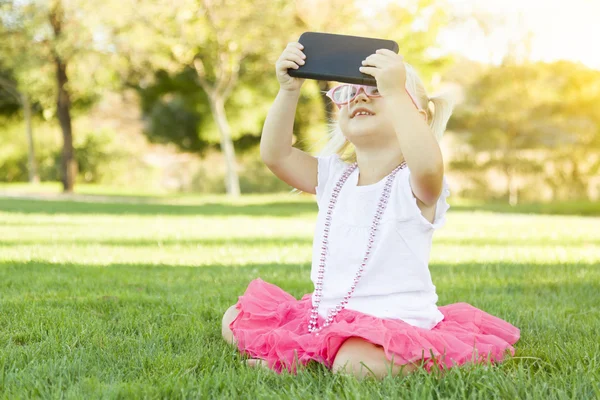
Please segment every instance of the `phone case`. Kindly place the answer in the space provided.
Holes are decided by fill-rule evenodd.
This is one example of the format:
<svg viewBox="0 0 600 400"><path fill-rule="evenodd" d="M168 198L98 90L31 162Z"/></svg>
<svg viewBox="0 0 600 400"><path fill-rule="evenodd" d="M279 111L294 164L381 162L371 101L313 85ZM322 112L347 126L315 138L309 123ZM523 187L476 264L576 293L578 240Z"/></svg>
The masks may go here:
<svg viewBox="0 0 600 400"><path fill-rule="evenodd" d="M305 64L296 69L288 69L289 76L309 79L331 81L376 86L376 79L370 75L362 73L359 70L364 59L378 50L384 48L398 53L399 47L397 43L390 40L315 32L304 32L298 40L304 47L303 51L306 56Z"/></svg>

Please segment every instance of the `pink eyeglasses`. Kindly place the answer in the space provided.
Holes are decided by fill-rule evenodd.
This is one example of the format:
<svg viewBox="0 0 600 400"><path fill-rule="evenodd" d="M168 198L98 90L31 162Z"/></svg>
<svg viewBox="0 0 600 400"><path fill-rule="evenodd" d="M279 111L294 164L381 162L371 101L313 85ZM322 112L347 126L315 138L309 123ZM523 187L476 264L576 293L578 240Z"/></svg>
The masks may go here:
<svg viewBox="0 0 600 400"><path fill-rule="evenodd" d="M343 84L333 88L327 92L326 96L328 97L340 108L354 100L359 95L361 88L369 98L375 98L382 97L376 86L372 86L352 84ZM417 109L421 110L408 90L406 90L411 100Z"/></svg>

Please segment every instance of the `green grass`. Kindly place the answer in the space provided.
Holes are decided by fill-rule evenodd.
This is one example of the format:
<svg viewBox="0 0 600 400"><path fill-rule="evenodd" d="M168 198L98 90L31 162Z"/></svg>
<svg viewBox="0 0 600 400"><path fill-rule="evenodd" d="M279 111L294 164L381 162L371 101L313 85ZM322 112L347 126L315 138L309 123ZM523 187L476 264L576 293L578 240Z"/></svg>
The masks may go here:
<svg viewBox="0 0 600 400"><path fill-rule="evenodd" d="M455 210L467 211L478 210L505 213L516 213L527 214L532 213L536 214L559 215L600 216L600 202L589 201L581 200L548 202L542 203L538 202L530 203L523 203L512 206L505 201L496 201L490 202L478 201L474 201L466 200L455 201Z"/></svg>
<svg viewBox="0 0 600 400"><path fill-rule="evenodd" d="M359 382L349 377L335 376L319 365L311 365L296 376L244 368L236 351L224 344L220 336L221 314L242 294L249 280L259 276L299 297L312 289L309 278L311 244L316 208L310 196L255 196L233 201L216 196L201 198L122 199L77 202L0 198L0 392L4 398L58 397L71 398L380 398L555 398L588 399L600 397L600 217L543 215L493 212L474 206L459 205L450 211L446 227L436 234L431 260L431 272L442 304L465 301L513 323L521 329L522 339L516 344L516 356L498 367L457 368L442 377L419 372L411 377Z"/></svg>

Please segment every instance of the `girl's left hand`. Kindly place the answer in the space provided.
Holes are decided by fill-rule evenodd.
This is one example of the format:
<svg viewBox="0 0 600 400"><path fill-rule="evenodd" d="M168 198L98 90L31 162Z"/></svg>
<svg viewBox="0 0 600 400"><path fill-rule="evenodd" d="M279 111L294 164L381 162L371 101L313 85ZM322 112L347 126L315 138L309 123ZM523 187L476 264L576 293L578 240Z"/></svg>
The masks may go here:
<svg viewBox="0 0 600 400"><path fill-rule="evenodd" d="M401 94L405 92L406 78L406 70L402 56L388 49L378 49L376 53L369 56L362 62L363 66L358 69L362 72L373 76L376 80L379 93L383 96L391 96L397 94Z"/></svg>

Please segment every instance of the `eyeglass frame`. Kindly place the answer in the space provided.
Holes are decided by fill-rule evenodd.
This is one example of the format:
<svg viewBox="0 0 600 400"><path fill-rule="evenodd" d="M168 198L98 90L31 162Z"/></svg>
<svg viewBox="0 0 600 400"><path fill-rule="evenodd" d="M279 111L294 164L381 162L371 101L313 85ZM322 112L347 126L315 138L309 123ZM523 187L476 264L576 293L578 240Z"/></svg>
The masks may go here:
<svg viewBox="0 0 600 400"><path fill-rule="evenodd" d="M366 96L370 98L375 98L384 97L380 94L376 95L369 95L366 89L374 86L368 85L364 85L345 83L332 88L326 93L326 96L331 99L333 103L337 105L339 109L344 105L348 104L356 98L359 94L362 89ZM349 86L357 88L356 94L346 102L336 102L333 97L333 92L344 86ZM409 91L405 88L408 95L414 105L418 111L422 111Z"/></svg>

